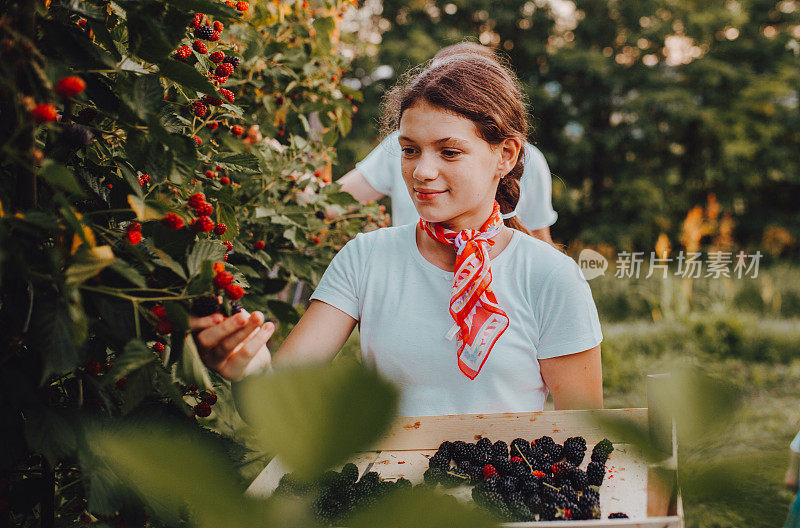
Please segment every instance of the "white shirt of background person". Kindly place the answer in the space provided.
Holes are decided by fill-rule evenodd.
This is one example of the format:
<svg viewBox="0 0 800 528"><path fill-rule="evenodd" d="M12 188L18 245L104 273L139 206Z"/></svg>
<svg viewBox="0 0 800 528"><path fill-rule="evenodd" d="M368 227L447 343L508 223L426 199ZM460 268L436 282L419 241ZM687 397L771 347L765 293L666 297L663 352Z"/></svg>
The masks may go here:
<svg viewBox="0 0 800 528"><path fill-rule="evenodd" d="M398 137L399 132L395 131L388 136L349 172L335 182L342 185L342 190L350 193L362 203L378 200L387 194L392 198L392 223L396 226L417 222L419 217L403 180L401 172L401 152ZM554 224L558 216L552 207L551 198L552 189L550 170L541 151L526 141L525 148L524 170L520 182L520 199L516 209L517 219L537 237L552 244L548 227Z"/></svg>

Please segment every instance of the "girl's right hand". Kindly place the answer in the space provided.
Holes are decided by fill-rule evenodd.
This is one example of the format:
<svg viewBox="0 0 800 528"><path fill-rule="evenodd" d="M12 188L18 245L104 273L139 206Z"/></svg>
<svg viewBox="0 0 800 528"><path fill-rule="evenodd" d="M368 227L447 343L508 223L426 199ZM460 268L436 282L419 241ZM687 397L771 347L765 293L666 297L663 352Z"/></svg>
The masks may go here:
<svg viewBox="0 0 800 528"><path fill-rule="evenodd" d="M263 315L259 310L250 315L244 310L230 317L224 319L219 313L204 317L190 316L189 323L202 360L206 366L230 381L239 381L245 377L269 367L271 363L271 355L266 343L275 331L275 325L269 321L265 323Z"/></svg>

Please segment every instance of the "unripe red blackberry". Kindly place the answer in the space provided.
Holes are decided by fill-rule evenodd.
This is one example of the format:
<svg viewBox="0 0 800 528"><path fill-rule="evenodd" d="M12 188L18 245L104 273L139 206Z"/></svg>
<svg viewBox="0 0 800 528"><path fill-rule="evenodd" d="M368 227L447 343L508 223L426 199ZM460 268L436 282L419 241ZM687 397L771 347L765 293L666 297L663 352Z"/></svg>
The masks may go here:
<svg viewBox="0 0 800 528"><path fill-rule="evenodd" d="M213 27L215 31L219 31L219 32L223 31L224 27L224 26L221 22L217 21L216 21L213 23Z"/></svg>
<svg viewBox="0 0 800 528"><path fill-rule="evenodd" d="M151 179L149 175L147 174L143 174L138 177L138 179L140 186L144 187L146 185L150 183Z"/></svg>
<svg viewBox="0 0 800 528"><path fill-rule="evenodd" d="M202 26L205 16L203 13L195 13L194 17L193 18L193 26L196 30L197 29Z"/></svg>
<svg viewBox="0 0 800 528"><path fill-rule="evenodd" d="M223 52L221 51L215 51L209 55L209 59L213 62L216 63L220 63L224 60L225 56Z"/></svg>
<svg viewBox="0 0 800 528"><path fill-rule="evenodd" d="M165 345L164 344L160 342L156 342L153 346L153 350L158 353L162 353L165 349Z"/></svg>
<svg viewBox="0 0 800 528"><path fill-rule="evenodd" d="M40 104L35 106L31 113L34 120L39 123L45 123L54 121L58 118L58 113L54 105L50 104Z"/></svg>
<svg viewBox="0 0 800 528"><path fill-rule="evenodd" d="M259 251L265 249L265 242L260 240L254 242L253 246L254 250Z"/></svg>
<svg viewBox="0 0 800 528"><path fill-rule="evenodd" d="M195 115L202 118L206 115L208 109L204 104L198 101L192 102L192 110Z"/></svg>
<svg viewBox="0 0 800 528"><path fill-rule="evenodd" d="M215 234L221 236L225 233L227 228L225 224L223 223L218 223L215 225L214 232Z"/></svg>
<svg viewBox="0 0 800 528"><path fill-rule="evenodd" d="M218 31L213 31L209 39L210 41L215 42L219 41L221 38L221 33Z"/></svg>
<svg viewBox="0 0 800 528"><path fill-rule="evenodd" d="M210 232L214 226L214 222L207 216L200 216L193 221L190 226L193 231L198 232Z"/></svg>
<svg viewBox="0 0 800 528"><path fill-rule="evenodd" d="M236 9L241 12L245 12L248 11L249 7L249 3L245 1L238 1L236 4Z"/></svg>
<svg viewBox="0 0 800 528"><path fill-rule="evenodd" d="M208 417L212 411L211 406L207 402L201 401L194 408L194 412L196 416L201 417Z"/></svg>
<svg viewBox="0 0 800 528"><path fill-rule="evenodd" d="M199 136L195 135L193 135L192 138L197 146L199 146L202 144L202 140Z"/></svg>
<svg viewBox="0 0 800 528"><path fill-rule="evenodd" d="M216 67L215 71L215 75L222 77L227 77L234 73L234 68L232 64L225 62L223 62Z"/></svg>
<svg viewBox="0 0 800 528"><path fill-rule="evenodd" d="M233 244L229 241L223 241L224 246L225 245L227 252L229 252L233 251Z"/></svg>
<svg viewBox="0 0 800 528"><path fill-rule="evenodd" d="M219 125L219 122L215 121L211 121L206 124L206 127L212 131L217 129Z"/></svg>
<svg viewBox="0 0 800 528"><path fill-rule="evenodd" d="M126 231L126 237L128 241L131 245L135 245L142 241L142 235L141 231Z"/></svg>
<svg viewBox="0 0 800 528"><path fill-rule="evenodd" d="M187 203L192 209L196 209L202 204L206 203L206 199L204 193L195 193L190 195Z"/></svg>
<svg viewBox="0 0 800 528"><path fill-rule="evenodd" d="M237 300L243 296L245 292L243 288L237 284L230 284L225 287L226 296L233 301Z"/></svg>
<svg viewBox="0 0 800 528"><path fill-rule="evenodd" d="M75 76L67 76L59 80L55 86L55 90L58 95L62 97L69 98L76 96L85 90L86 86L86 82L81 77Z"/></svg>
<svg viewBox="0 0 800 528"><path fill-rule="evenodd" d="M222 104L222 100L212 96L207 95L203 95L202 102L207 105L212 106L218 106Z"/></svg>
<svg viewBox="0 0 800 528"><path fill-rule="evenodd" d="M197 207L196 210L197 215L202 216L211 216L213 213L213 206L205 201Z"/></svg>
<svg viewBox="0 0 800 528"><path fill-rule="evenodd" d="M232 283L234 279L233 275L230 272L224 271L216 274L213 280L214 286L218 288L223 288L228 285Z"/></svg>
<svg viewBox="0 0 800 528"><path fill-rule="evenodd" d="M188 58L191 54L191 47L185 45L180 47L176 50L176 55L179 59L184 60Z"/></svg>
<svg viewBox="0 0 800 528"><path fill-rule="evenodd" d="M201 41L197 40L195 41L194 41L192 46L194 50L198 52L198 53L205 54L209 51L205 43Z"/></svg>
<svg viewBox="0 0 800 528"><path fill-rule="evenodd" d="M219 90L220 92L227 101L232 104L235 102L235 97L233 93L229 90L224 88L220 88Z"/></svg>
<svg viewBox="0 0 800 528"><path fill-rule="evenodd" d="M235 126L231 127L231 132L237 137L242 135L244 131L242 126L237 125L233 125Z"/></svg>
<svg viewBox="0 0 800 528"><path fill-rule="evenodd" d="M162 220L162 223L170 229L175 230L181 229L184 225L183 219L178 215L174 213L167 213Z"/></svg>
<svg viewBox="0 0 800 528"><path fill-rule="evenodd" d="M204 40L210 40L214 32L213 28L210 26L202 26L197 28L194 33L195 37Z"/></svg>

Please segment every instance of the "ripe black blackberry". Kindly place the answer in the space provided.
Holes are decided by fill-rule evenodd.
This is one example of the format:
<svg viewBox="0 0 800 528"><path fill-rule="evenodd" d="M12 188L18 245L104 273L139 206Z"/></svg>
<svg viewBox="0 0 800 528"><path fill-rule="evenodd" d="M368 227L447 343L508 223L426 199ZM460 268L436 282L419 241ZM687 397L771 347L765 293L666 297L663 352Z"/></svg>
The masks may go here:
<svg viewBox="0 0 800 528"><path fill-rule="evenodd" d="M328 494L322 494L313 502L312 509L315 518L322 524L328 526L333 525L335 518L339 515L343 504L334 497Z"/></svg>
<svg viewBox="0 0 800 528"><path fill-rule="evenodd" d="M491 453L493 458L502 458L509 459L509 449L507 444L503 441L498 441L493 444Z"/></svg>
<svg viewBox="0 0 800 528"><path fill-rule="evenodd" d="M231 315L236 315L234 314L238 313L244 309L242 304L238 301L234 301L230 303L230 309Z"/></svg>
<svg viewBox="0 0 800 528"><path fill-rule="evenodd" d="M68 124L63 127L60 139L61 143L66 147L72 149L78 149L86 147L91 143L93 136L91 132L83 126L74 124Z"/></svg>
<svg viewBox="0 0 800 528"><path fill-rule="evenodd" d="M195 30L194 35L197 39L198 38L205 40L211 40L214 31L211 26L201 26Z"/></svg>
<svg viewBox="0 0 800 528"><path fill-rule="evenodd" d="M450 458L445 455L439 450L436 454L429 459L429 467L444 470L448 469L450 466Z"/></svg>
<svg viewBox="0 0 800 528"><path fill-rule="evenodd" d="M226 56L223 62L230 63L234 68L235 69L240 65L241 61L238 57L230 56Z"/></svg>
<svg viewBox="0 0 800 528"><path fill-rule="evenodd" d="M505 502L503 496L499 493L490 491L486 493L484 498L486 506L490 513L501 520L510 520L512 516L511 512Z"/></svg>
<svg viewBox="0 0 800 528"><path fill-rule="evenodd" d="M589 500L598 504L600 500L599 497L599 491L595 488L588 488L583 491L583 497L585 497Z"/></svg>
<svg viewBox="0 0 800 528"><path fill-rule="evenodd" d="M562 486L559 493L567 501L573 503L577 503L579 498L577 493L571 485L571 484L567 483Z"/></svg>
<svg viewBox="0 0 800 528"><path fill-rule="evenodd" d="M605 469L604 465L595 461L593 461L588 464L586 472L587 476L587 481L589 485L601 486L603 482L605 474Z"/></svg>
<svg viewBox="0 0 800 528"><path fill-rule="evenodd" d="M568 474L567 479L577 491L584 491L588 485L588 481L586 473L582 469L576 468Z"/></svg>
<svg viewBox="0 0 800 528"><path fill-rule="evenodd" d="M519 461L515 462L511 462L511 468L510 475L514 476L519 478L531 475L531 471L527 464L523 461Z"/></svg>
<svg viewBox="0 0 800 528"><path fill-rule="evenodd" d="M518 491L519 479L510 475L502 477L499 487L501 492L504 496L508 496L512 492Z"/></svg>
<svg viewBox="0 0 800 528"><path fill-rule="evenodd" d="M472 479L469 473L459 470L456 467L445 472L440 482L445 488L451 488L463 485L466 485L470 483Z"/></svg>
<svg viewBox="0 0 800 528"><path fill-rule="evenodd" d="M510 462L508 458L492 458L490 462L501 476L510 475L512 470Z"/></svg>
<svg viewBox="0 0 800 528"><path fill-rule="evenodd" d="M585 456L586 448L586 441L581 437L571 437L564 441L564 456L566 460L577 466L581 464Z"/></svg>
<svg viewBox="0 0 800 528"><path fill-rule="evenodd" d="M423 479L426 484L434 486L440 482L444 478L445 472L442 468L430 467L423 473Z"/></svg>
<svg viewBox="0 0 800 528"><path fill-rule="evenodd" d="M517 438L513 440L510 446L510 457L521 456L527 459L531 459L531 447L530 443L526 440L522 438Z"/></svg>
<svg viewBox="0 0 800 528"><path fill-rule="evenodd" d="M511 512L512 520L518 522L535 521L535 515L526 504L523 495L517 492L508 497L507 502L508 507Z"/></svg>
<svg viewBox="0 0 800 528"><path fill-rule="evenodd" d="M467 443L461 440L453 442L451 457L457 462L465 460L469 458Z"/></svg>
<svg viewBox="0 0 800 528"><path fill-rule="evenodd" d="M618 513L613 513L609 515L608 519L617 519L628 518L630 517L626 514L621 512L616 512Z"/></svg>
<svg viewBox="0 0 800 528"><path fill-rule="evenodd" d="M493 445L490 439L486 438L487 437L482 437L477 441L476 446L481 450L487 449L491 449L492 445Z"/></svg>
<svg viewBox="0 0 800 528"><path fill-rule="evenodd" d="M481 484L487 491L495 491L499 492L500 488L500 484L501 478L498 476L490 476L484 480Z"/></svg>
<svg viewBox="0 0 800 528"><path fill-rule="evenodd" d="M191 312L192 314L198 317L204 317L219 312L220 308L220 305L216 296L206 296L195 298L192 303Z"/></svg>
<svg viewBox="0 0 800 528"><path fill-rule="evenodd" d="M399 490L404 490L411 489L412 487L412 482L407 479L403 477L400 477L396 482L396 488Z"/></svg>
<svg viewBox="0 0 800 528"><path fill-rule="evenodd" d="M535 445L540 449L545 452L549 452L555 444L554 440L549 436L543 436L535 440Z"/></svg>
<svg viewBox="0 0 800 528"><path fill-rule="evenodd" d="M543 500L541 506L539 513L539 520L556 520L558 512L558 507L551 502Z"/></svg>
<svg viewBox="0 0 800 528"><path fill-rule="evenodd" d="M443 441L440 445L437 451L437 454L441 453L443 457L444 455L448 460L452 458L453 442L447 441Z"/></svg>
<svg viewBox="0 0 800 528"><path fill-rule="evenodd" d="M490 463L491 458L489 450L483 450L477 447L470 461L473 466L477 466L481 467L485 465Z"/></svg>
<svg viewBox="0 0 800 528"><path fill-rule="evenodd" d="M594 446L591 456L591 461L602 463L600 464L605 464L608 458L614 449L613 445L608 439L604 439Z"/></svg>
<svg viewBox="0 0 800 528"><path fill-rule="evenodd" d="M538 495L534 494L526 497L525 502L528 507L533 513L538 514L542 511L542 498Z"/></svg>
<svg viewBox="0 0 800 528"><path fill-rule="evenodd" d="M540 487L538 479L529 473L529 474L524 477L520 478L519 490L523 495L525 497L530 497L531 495L535 495L539 493L539 487Z"/></svg>
<svg viewBox="0 0 800 528"><path fill-rule="evenodd" d="M559 444L553 444L551 447L549 452L554 462L560 462L564 457L564 447Z"/></svg>
<svg viewBox="0 0 800 528"><path fill-rule="evenodd" d="M356 465L352 463L346 463L343 467L340 473L340 482L343 484L355 484L358 479L359 473L358 469Z"/></svg>
<svg viewBox="0 0 800 528"><path fill-rule="evenodd" d="M566 479L570 472L574 470L575 466L570 463L570 462L564 461L555 463L551 466L551 470L555 478L560 480L562 479Z"/></svg>
<svg viewBox="0 0 800 528"><path fill-rule="evenodd" d="M584 493L581 497L578 503L578 508L582 519L599 519L601 515L599 499L593 499Z"/></svg>

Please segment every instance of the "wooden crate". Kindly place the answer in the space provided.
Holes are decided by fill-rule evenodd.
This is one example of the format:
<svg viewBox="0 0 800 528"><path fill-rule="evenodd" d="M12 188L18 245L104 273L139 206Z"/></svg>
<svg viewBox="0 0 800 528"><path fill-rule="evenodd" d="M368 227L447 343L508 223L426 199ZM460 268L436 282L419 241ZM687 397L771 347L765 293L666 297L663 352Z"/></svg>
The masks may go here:
<svg viewBox="0 0 800 528"><path fill-rule="evenodd" d="M358 466L360 475L371 470L377 471L383 479L406 478L415 484L421 482L430 457L444 440L474 442L484 436L493 441L502 440L508 443L519 437L531 440L548 434L559 444L570 436L583 436L587 443L587 455L581 467L585 469L593 446L605 437L612 441L615 449L606 465L606 476L600 490L602 519L597 520L503 523L509 527L566 528L579 527L628 528L683 528L683 510L677 479L677 450L675 428L671 418L648 412L647 408L584 410L407 417L397 418L387 436L370 450L360 453L350 460ZM658 464L649 465L637 454L633 446L620 442L597 425L599 418L624 418L649 429L656 445L665 452L665 459ZM251 484L246 493L251 496L270 496L287 470L276 456ZM464 500L471 500L470 488L462 487L446 491ZM612 512L625 512L630 519L605 519ZM648 376L648 397L652 383L658 377Z"/></svg>

